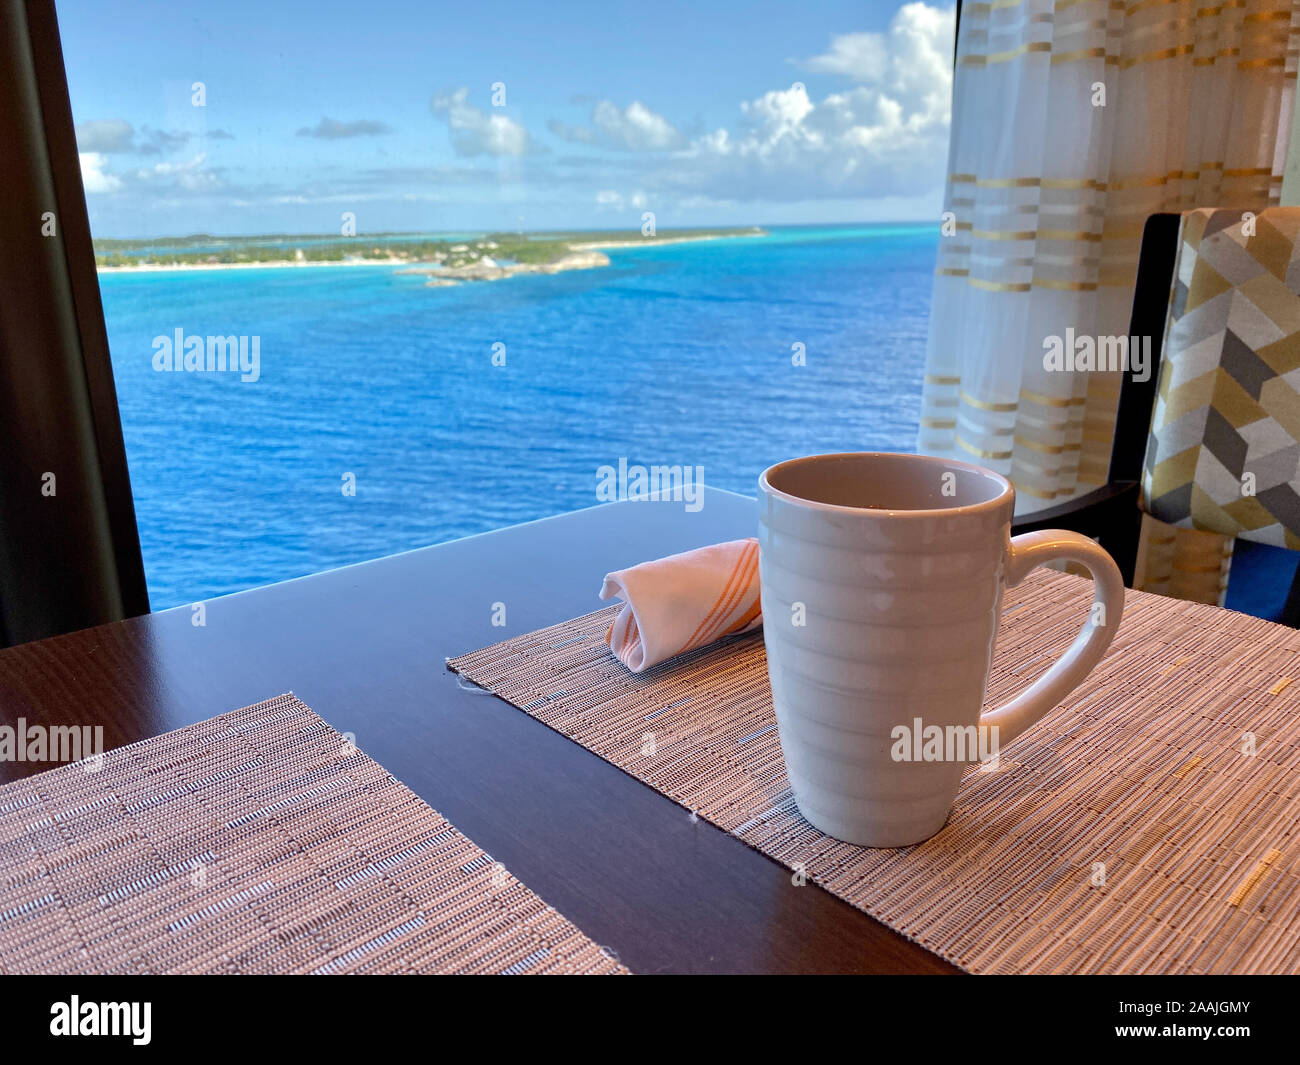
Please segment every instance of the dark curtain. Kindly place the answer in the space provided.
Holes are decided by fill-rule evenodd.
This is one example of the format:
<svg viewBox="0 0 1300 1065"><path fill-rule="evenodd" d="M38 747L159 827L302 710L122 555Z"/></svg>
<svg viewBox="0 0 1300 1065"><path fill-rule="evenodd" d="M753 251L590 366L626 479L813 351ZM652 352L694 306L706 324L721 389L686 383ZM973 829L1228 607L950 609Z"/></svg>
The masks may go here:
<svg viewBox="0 0 1300 1065"><path fill-rule="evenodd" d="M0 647L148 612L149 607L54 7L52 0L0 1L0 201Z"/></svg>

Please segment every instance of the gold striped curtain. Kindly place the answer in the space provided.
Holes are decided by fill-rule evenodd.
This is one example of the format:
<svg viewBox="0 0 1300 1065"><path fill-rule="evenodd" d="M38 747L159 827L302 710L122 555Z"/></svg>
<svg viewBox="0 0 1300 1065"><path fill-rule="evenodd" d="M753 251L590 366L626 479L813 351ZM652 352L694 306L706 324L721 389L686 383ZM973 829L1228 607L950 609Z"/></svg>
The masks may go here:
<svg viewBox="0 0 1300 1065"><path fill-rule="evenodd" d="M1278 202L1295 89L1300 0L1237 0L1208 7L1186 0L998 0L962 5L943 233L935 278L918 451L979 462L1009 476L1017 487L1019 514L1059 503L1106 482L1121 371L1065 371L1043 367L1047 337L1127 335L1142 225L1149 214L1211 205L1257 210ZM1220 571L1205 571L1206 546L1197 539L1198 582L1174 581L1181 593L1217 602L1231 553L1220 539L1208 554L1223 560ZM1149 587L1167 591L1180 556L1171 528L1146 531L1169 549L1147 558L1142 577Z"/></svg>

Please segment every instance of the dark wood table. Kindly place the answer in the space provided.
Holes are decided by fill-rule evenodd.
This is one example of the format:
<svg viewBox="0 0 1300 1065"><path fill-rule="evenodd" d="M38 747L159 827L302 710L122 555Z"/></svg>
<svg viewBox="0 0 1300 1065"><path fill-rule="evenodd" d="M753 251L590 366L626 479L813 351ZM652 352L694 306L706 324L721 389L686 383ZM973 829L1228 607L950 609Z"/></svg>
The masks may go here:
<svg viewBox="0 0 1300 1065"><path fill-rule="evenodd" d="M601 578L610 570L701 545L755 534L757 505L750 499L710 488L698 513L687 512L682 503L632 502L610 504L208 601L205 627L196 627L187 606L0 651L0 724L103 725L106 749L143 739L291 690L338 730L355 734L357 744L599 943L612 948L634 972L956 972L954 968L814 885L795 886L787 870L584 749L491 695L465 690L444 666L449 657L596 609ZM0 782L50 768L40 763L0 762ZM495 603L505 603L505 627L492 626Z"/></svg>

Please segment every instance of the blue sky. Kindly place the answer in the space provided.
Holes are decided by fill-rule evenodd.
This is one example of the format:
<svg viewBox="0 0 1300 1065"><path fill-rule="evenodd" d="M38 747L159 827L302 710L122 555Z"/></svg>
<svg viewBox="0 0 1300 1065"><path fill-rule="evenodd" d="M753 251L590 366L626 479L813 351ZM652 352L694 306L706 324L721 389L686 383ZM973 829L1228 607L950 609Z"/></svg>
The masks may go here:
<svg viewBox="0 0 1300 1065"><path fill-rule="evenodd" d="M355 213L358 232L635 227L649 210L659 226L931 219L939 213L947 139L953 9L939 2L655 2L448 3L376 0L355 4L285 0L177 0L106 4L99 0L59 0L57 7L93 231L102 238L190 233L338 232L343 211ZM205 106L193 106L194 82L204 84Z"/></svg>

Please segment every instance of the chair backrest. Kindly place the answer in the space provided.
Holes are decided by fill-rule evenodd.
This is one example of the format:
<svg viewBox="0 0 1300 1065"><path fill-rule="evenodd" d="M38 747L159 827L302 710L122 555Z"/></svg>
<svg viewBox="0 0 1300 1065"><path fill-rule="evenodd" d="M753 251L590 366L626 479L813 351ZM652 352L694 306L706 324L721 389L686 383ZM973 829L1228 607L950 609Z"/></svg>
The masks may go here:
<svg viewBox="0 0 1300 1065"><path fill-rule="evenodd" d="M1238 210L1200 209L1182 214L1164 325L1158 381L1141 478L1141 506L1148 514L1166 523L1300 550L1300 208L1269 208L1256 215Z"/></svg>

